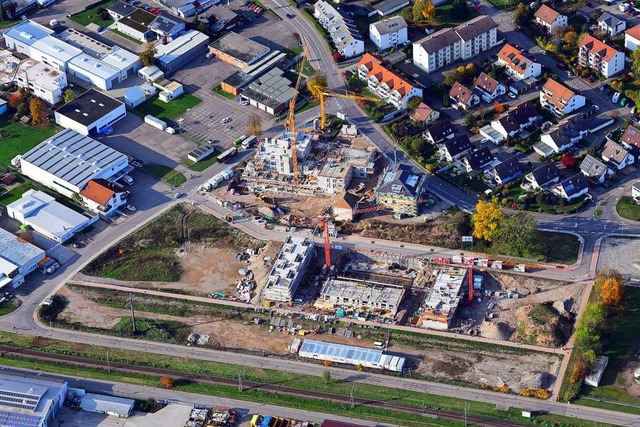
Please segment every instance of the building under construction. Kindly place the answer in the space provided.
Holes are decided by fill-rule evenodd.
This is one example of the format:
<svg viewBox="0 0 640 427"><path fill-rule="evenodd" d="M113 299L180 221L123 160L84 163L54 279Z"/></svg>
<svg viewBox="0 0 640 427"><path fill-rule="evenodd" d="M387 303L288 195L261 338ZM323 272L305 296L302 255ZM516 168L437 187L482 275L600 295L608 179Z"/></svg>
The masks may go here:
<svg viewBox="0 0 640 427"><path fill-rule="evenodd" d="M452 326L452 320L462 298L461 293L465 279L468 273L466 268L442 267L437 273L436 279L432 288L427 290L426 296L423 304L420 310L421 314L417 323L424 328L439 329L450 329Z"/></svg>
<svg viewBox="0 0 640 427"><path fill-rule="evenodd" d="M282 302L291 302L309 266L314 258L315 250L313 243L305 238L296 236L290 236L284 244L280 252L274 261L272 267L265 284L262 295L266 300Z"/></svg>
<svg viewBox="0 0 640 427"><path fill-rule="evenodd" d="M323 286L320 295L315 304L315 306L321 309L327 309L352 308L358 310L376 311L379 315L386 317L393 317L396 313L404 295L405 291L403 286L392 285L366 280L362 280L344 277L329 277Z"/></svg>

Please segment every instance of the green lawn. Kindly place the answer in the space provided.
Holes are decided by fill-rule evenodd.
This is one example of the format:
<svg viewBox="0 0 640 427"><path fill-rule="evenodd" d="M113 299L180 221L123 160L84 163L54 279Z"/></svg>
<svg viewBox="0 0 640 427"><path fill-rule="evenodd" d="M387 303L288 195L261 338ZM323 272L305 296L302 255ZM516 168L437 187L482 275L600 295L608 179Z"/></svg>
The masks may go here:
<svg viewBox="0 0 640 427"><path fill-rule="evenodd" d="M122 32L115 29L110 29L110 31L111 31L126 39L127 39L137 44L141 45L144 43L143 42L128 35Z"/></svg>
<svg viewBox="0 0 640 427"><path fill-rule="evenodd" d="M217 162L217 152L215 152L209 156L198 162L194 162L188 159L185 160L181 163L192 171L201 172L208 168Z"/></svg>
<svg viewBox="0 0 640 427"><path fill-rule="evenodd" d="M468 9L468 16L464 18L453 18L451 15L452 10L453 2L446 2L448 3L441 4L436 7L436 18L438 26L443 27L448 27L455 26L463 22L465 22L479 15L475 7L469 6Z"/></svg>
<svg viewBox="0 0 640 427"><path fill-rule="evenodd" d="M44 140L50 137L60 130L58 126L51 124L44 126L24 126L18 123L8 123L5 121L0 121L0 167L8 167L12 158L19 154L24 154Z"/></svg>
<svg viewBox="0 0 640 427"><path fill-rule="evenodd" d="M620 199L616 207L618 213L621 217L632 220L636 221L640 221L640 207L631 197L627 196L620 197Z"/></svg>
<svg viewBox="0 0 640 427"><path fill-rule="evenodd" d="M640 341L640 288L627 286L624 290L624 306L606 322L610 326L605 332L603 338L603 349L601 353L609 357L609 363L605 371L599 387L595 388L584 386L581 393L592 398L613 401L610 403L587 399L578 399L579 403L589 406L594 406L640 414L640 400L626 392L624 388L625 378L619 375L620 371L625 368L628 362L634 369L638 363L633 354ZM615 402L637 405L638 407L615 405ZM632 378L625 381L633 381Z"/></svg>
<svg viewBox="0 0 640 427"><path fill-rule="evenodd" d="M32 180L27 180L14 187L10 190L0 195L0 204L5 205L5 206L10 204L21 198L23 193L31 189L36 185Z"/></svg>
<svg viewBox="0 0 640 427"><path fill-rule="evenodd" d="M10 300L6 301L0 305L0 316L3 316L8 314L14 311L21 306L22 302L20 299L14 297Z"/></svg>
<svg viewBox="0 0 640 427"><path fill-rule="evenodd" d="M22 21L18 20L3 20L5 21L0 21L0 28L7 28L17 24Z"/></svg>
<svg viewBox="0 0 640 427"><path fill-rule="evenodd" d="M142 166L145 171L172 186L178 186L183 184L186 182L186 178L183 174L178 171L167 166L155 164L146 164Z"/></svg>
<svg viewBox="0 0 640 427"><path fill-rule="evenodd" d="M217 94L225 98L232 100L234 97L235 96L227 92L222 89L221 84L218 84L212 88L212 91Z"/></svg>
<svg viewBox="0 0 640 427"><path fill-rule="evenodd" d="M514 7L516 3L512 0L487 0L499 9L509 9Z"/></svg>
<svg viewBox="0 0 640 427"><path fill-rule="evenodd" d="M163 102L157 98L152 98L142 103L133 110L135 113L143 117L147 115L151 115L163 121L169 121L174 119L186 112L189 109L194 107L200 103L202 100L190 94L184 94L172 100L168 103Z"/></svg>
<svg viewBox="0 0 640 427"><path fill-rule="evenodd" d="M580 244L579 240L575 235L564 233L542 231L542 241L545 242L547 247L546 262L552 263L571 264L577 260Z"/></svg>
<svg viewBox="0 0 640 427"><path fill-rule="evenodd" d="M108 27L109 25L113 24L114 21L110 19L102 19L97 12L98 9L105 9L110 6L116 2L116 0L110 0L106 2L91 8L78 13L71 16L71 20L81 25L86 26L90 24L90 23L94 23L104 28Z"/></svg>

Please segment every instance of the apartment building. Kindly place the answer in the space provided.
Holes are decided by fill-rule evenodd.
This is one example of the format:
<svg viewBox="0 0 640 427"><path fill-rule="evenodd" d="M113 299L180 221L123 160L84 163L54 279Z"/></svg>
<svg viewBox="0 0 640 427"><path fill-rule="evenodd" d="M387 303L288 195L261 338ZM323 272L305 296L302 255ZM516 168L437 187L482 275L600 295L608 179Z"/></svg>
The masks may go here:
<svg viewBox="0 0 640 427"><path fill-rule="evenodd" d="M390 18L389 18L370 24L369 29L370 39L381 51L404 44L408 39L408 27L406 22L402 16L395 16Z"/></svg>
<svg viewBox="0 0 640 427"><path fill-rule="evenodd" d="M625 57L624 53L618 51L590 35L587 35L579 45L579 53L578 58L579 64L590 69L606 78L608 78L623 71L625 64Z"/></svg>
<svg viewBox="0 0 640 427"><path fill-rule="evenodd" d="M570 113L585 105L585 97L577 94L565 86L552 79L548 79L540 92L540 99L541 107L549 110L557 116L562 116Z"/></svg>
<svg viewBox="0 0 640 427"><path fill-rule="evenodd" d="M500 65L504 65L507 72L514 80L523 80L529 78L535 78L541 75L542 69L542 65L527 58L515 47L509 44L505 44L498 54L498 62Z"/></svg>
<svg viewBox="0 0 640 427"><path fill-rule="evenodd" d="M344 16L329 3L324 0L318 0L314 6L314 16L318 21L322 27L326 29L334 45L339 53L346 58L350 58L364 53L364 42L359 32L355 23L350 19Z"/></svg>
<svg viewBox="0 0 640 427"><path fill-rule="evenodd" d="M413 63L429 74L445 66L460 60L469 60L477 55L494 47L498 44L497 33L498 26L491 17L484 15L470 20L454 28L446 28L424 38L413 44Z"/></svg>
<svg viewBox="0 0 640 427"><path fill-rule="evenodd" d="M367 52L357 64L358 76L361 80L366 81L369 89L386 102L393 105L399 110L406 109L409 99L416 97L422 98L422 89L416 87L381 64L380 60L368 53Z"/></svg>
<svg viewBox="0 0 640 427"><path fill-rule="evenodd" d="M312 242L303 237L295 236L290 236L285 242L280 252L274 260L263 290L263 297L269 301L289 302L293 301L296 292L305 274L307 269L314 257L315 251L315 246Z"/></svg>
<svg viewBox="0 0 640 427"><path fill-rule="evenodd" d="M414 172L410 166L401 164L397 164L392 166L383 173L380 181L375 191L376 199L379 204L392 209L395 215L400 215L417 216L419 212L420 199L425 178L424 174Z"/></svg>

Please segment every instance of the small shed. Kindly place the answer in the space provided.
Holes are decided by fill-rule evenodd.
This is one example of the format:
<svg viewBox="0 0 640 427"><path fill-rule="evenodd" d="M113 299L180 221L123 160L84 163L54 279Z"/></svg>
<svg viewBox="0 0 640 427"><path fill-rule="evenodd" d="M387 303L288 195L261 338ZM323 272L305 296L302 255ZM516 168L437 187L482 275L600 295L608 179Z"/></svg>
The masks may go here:
<svg viewBox="0 0 640 427"><path fill-rule="evenodd" d="M139 105L146 100L146 96L144 91L138 86L134 86L127 90L123 93L125 105L128 107L133 108Z"/></svg>
<svg viewBox="0 0 640 427"><path fill-rule="evenodd" d="M90 393L86 393L82 399L80 405L81 409L85 411L116 416L120 418L127 418L133 409L135 400L105 395L102 395Z"/></svg>

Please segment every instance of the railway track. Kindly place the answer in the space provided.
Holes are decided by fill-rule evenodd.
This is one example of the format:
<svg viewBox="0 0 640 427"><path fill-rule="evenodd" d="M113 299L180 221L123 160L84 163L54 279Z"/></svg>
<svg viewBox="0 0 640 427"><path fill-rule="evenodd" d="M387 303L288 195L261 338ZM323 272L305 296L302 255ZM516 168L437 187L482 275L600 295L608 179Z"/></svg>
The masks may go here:
<svg viewBox="0 0 640 427"><path fill-rule="evenodd" d="M471 425L491 427L518 427L525 426L525 424L474 414L465 415L457 412L426 407L420 407L388 401L345 396L340 394L302 389L253 381L243 381L243 389L248 391L253 390L284 395L289 395L329 401L334 403L373 407L418 415L434 419L438 418L462 422ZM45 362L62 363L74 366L113 371L130 374L149 375L161 377L168 376L177 380L193 381L206 384L230 386L237 387L238 383L235 379L213 376L200 373L194 374L176 370L115 362L108 362L83 357L50 353L43 351L4 345L0 345L0 353L5 356L23 358Z"/></svg>

